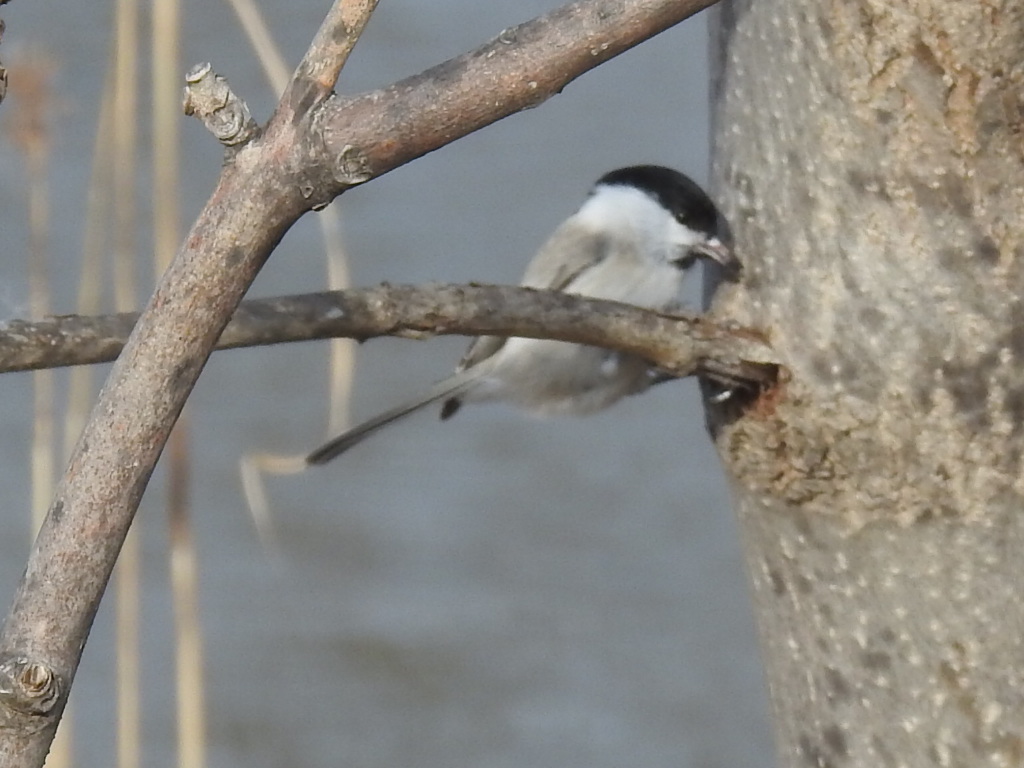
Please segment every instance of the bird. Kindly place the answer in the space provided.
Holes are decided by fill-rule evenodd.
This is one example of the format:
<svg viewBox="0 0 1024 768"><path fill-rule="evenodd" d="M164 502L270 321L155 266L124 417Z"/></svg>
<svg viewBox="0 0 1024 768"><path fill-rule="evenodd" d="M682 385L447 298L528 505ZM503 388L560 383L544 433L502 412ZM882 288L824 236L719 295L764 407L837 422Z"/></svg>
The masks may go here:
<svg viewBox="0 0 1024 768"><path fill-rule="evenodd" d="M612 170L599 178L579 209L555 229L527 266L521 285L616 301L661 311L676 305L685 273L702 257L717 262L731 273L740 267L726 241L727 225L709 196L692 179L673 169L656 165L636 165ZM434 384L419 396L395 406L324 443L305 457L308 465L324 465L385 426L430 404L442 402L441 419L448 419L466 402L507 401L539 415L586 415L608 407L625 396L643 392L660 378L642 358L600 348L553 340L481 336L474 339L452 375Z"/></svg>

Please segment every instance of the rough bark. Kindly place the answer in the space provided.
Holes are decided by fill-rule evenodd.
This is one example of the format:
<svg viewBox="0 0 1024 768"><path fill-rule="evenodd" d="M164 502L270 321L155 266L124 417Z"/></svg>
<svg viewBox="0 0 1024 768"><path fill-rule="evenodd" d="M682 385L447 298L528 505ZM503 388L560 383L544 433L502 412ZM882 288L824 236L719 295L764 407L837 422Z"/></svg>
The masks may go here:
<svg viewBox="0 0 1024 768"><path fill-rule="evenodd" d="M1024 162L1022 111L1024 8L1017 2L741 0L721 9L718 19L714 178L745 262L744 285L725 294L718 309L767 334L789 373L789 382L754 407L713 409L709 422L735 485L771 692L782 766L971 766L1024 764L1024 567L1024 477L1020 471L1024 452Z"/></svg>

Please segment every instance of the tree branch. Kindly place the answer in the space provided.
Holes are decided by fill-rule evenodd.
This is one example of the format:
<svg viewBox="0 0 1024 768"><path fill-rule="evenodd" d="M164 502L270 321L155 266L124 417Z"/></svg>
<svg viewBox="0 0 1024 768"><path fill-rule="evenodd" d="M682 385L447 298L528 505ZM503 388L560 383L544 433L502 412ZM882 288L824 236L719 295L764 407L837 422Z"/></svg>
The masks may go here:
<svg viewBox="0 0 1024 768"><path fill-rule="evenodd" d="M320 128L307 149L318 161L310 167L307 189L311 199L323 206L346 188L368 180L434 150L459 137L522 110L538 106L587 71L713 4L715 0L581 0L564 6L538 18L507 29L485 45L383 89L353 97L328 99L315 119Z"/></svg>
<svg viewBox="0 0 1024 768"><path fill-rule="evenodd" d="M682 377L702 372L760 384L771 379L774 355L755 332L721 326L700 316L666 315L620 303L522 287L469 285L385 286L243 301L217 343L218 350L338 337L364 339L383 336L421 337L450 334L516 336L556 339L604 347L641 356L668 373ZM52 317L38 321L12 320L0 327L0 373L106 362L116 359L138 318L138 313L121 313L93 317L72 315Z"/></svg>
<svg viewBox="0 0 1024 768"><path fill-rule="evenodd" d="M340 73L377 4L378 0L335 0L324 21L298 67L280 102L279 109L302 116L308 113L311 105L321 103L330 96Z"/></svg>
<svg viewBox="0 0 1024 768"><path fill-rule="evenodd" d="M323 206L350 185L367 180L520 109L540 103L583 72L711 4L711 0L585 0L510 30L479 50L382 91L353 99L322 98L362 25L347 25L337 3L315 39L346 41L326 51L321 61L300 69L265 129L231 150L218 184L136 325L103 388L38 536L0 636L0 767L42 765L76 671L97 607L150 475L174 423L215 344L262 265L293 223L309 210ZM314 89L299 81L321 65L324 78Z"/></svg>

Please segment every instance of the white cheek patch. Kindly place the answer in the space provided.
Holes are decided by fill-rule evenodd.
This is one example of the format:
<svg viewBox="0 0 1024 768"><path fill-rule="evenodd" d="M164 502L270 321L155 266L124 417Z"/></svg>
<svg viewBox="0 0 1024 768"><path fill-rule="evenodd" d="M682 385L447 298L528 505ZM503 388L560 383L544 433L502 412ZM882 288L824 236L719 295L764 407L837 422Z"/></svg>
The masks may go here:
<svg viewBox="0 0 1024 768"><path fill-rule="evenodd" d="M672 242L683 250L686 250L694 246L705 242L707 238L701 234L680 223L673 221L671 225L672 229L669 237Z"/></svg>

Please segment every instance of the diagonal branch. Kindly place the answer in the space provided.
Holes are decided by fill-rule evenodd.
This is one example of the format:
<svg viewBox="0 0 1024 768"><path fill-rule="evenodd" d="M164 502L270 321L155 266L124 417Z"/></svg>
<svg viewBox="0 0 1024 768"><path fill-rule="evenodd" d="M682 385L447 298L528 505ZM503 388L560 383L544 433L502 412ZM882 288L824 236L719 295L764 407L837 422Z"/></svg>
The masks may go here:
<svg viewBox="0 0 1024 768"><path fill-rule="evenodd" d="M323 172L317 183L311 183L311 197L326 203L346 187L363 182L447 144L455 138L488 125L517 112L539 106L584 73L713 4L715 0L577 0L530 21L508 28L484 45L430 69L379 90L353 97L328 100L318 118L324 143L308 147L321 158L317 165Z"/></svg>
<svg viewBox="0 0 1024 768"><path fill-rule="evenodd" d="M320 103L330 95L342 69L377 5L378 0L335 0L325 19L300 63L281 100L281 106L293 110L295 114L304 115L313 104Z"/></svg>
<svg viewBox="0 0 1024 768"><path fill-rule="evenodd" d="M42 525L0 636L0 767L42 765L58 722L102 593L151 473L177 417L217 341L257 273L291 225L307 211L323 206L350 185L362 182L525 107L535 106L585 71L705 7L713 0L583 0L509 31L481 49L375 94L348 100L322 97L343 59L341 49L354 43L360 28L346 26L333 11L316 40L350 38L341 48L324 51L324 60L299 71L268 124L232 148L217 185L151 299L111 371ZM297 82L321 65L325 78L314 88Z"/></svg>
<svg viewBox="0 0 1024 768"><path fill-rule="evenodd" d="M758 384L770 378L774 355L755 332L721 326L700 316L667 315L615 302L520 287L471 285L385 286L243 301L216 345L219 350L338 337L365 339L383 336L422 338L435 335L493 335L556 339L604 347L645 357L662 370L681 377L707 371ZM15 320L0 326L0 373L106 362L116 359L139 316L136 312L93 317L69 315L35 321Z"/></svg>

